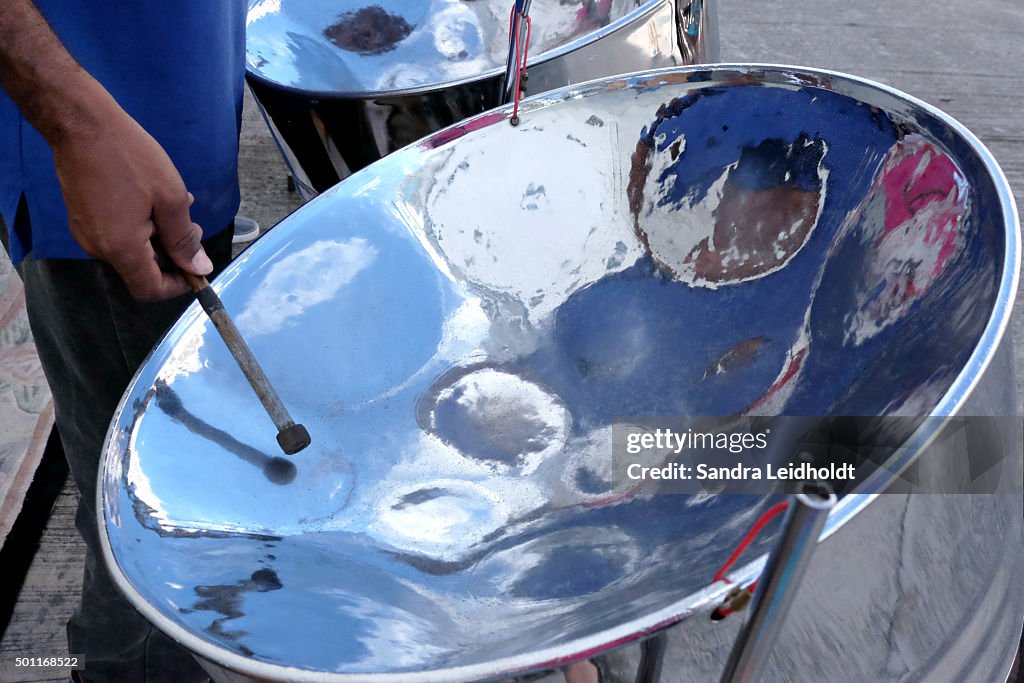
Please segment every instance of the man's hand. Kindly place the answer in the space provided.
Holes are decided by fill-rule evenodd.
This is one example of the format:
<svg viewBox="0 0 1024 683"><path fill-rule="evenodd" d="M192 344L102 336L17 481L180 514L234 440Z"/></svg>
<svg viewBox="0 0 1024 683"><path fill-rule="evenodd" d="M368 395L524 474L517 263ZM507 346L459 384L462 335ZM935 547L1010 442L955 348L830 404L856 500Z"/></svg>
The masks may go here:
<svg viewBox="0 0 1024 683"><path fill-rule="evenodd" d="M192 199L175 167L160 145L116 104L109 118L97 124L87 123L73 135L65 136L53 146L56 167L67 207L72 235L89 255L109 263L119 272L133 296L145 300L169 298L189 290L184 279L176 269L162 270L155 251L160 248L175 265L196 274L205 275L212 271L212 264L200 244L202 230L190 220L189 209Z"/></svg>
<svg viewBox="0 0 1024 683"><path fill-rule="evenodd" d="M0 84L8 91L28 120L44 135L53 150L57 171L68 210L71 233L88 254L113 264L135 298L162 299L186 292L188 288L182 276L172 267L168 273L160 269L157 248L164 252L176 266L202 276L212 271L212 264L200 245L201 229L189 219L190 195L168 155L67 52L30 0L1 0L0 5Z"/></svg>

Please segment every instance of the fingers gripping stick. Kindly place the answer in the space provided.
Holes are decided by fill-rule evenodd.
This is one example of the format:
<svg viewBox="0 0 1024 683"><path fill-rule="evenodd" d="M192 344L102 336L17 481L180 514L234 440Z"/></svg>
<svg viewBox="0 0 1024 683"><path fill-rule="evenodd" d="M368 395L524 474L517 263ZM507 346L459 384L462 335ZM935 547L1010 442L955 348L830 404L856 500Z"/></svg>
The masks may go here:
<svg viewBox="0 0 1024 683"><path fill-rule="evenodd" d="M222 302L204 277L183 271L184 277L197 296L199 302L215 326L226 345L278 429L277 440L284 453L291 455L300 451L311 443L310 435L304 426L294 422L243 338L224 308Z"/></svg>

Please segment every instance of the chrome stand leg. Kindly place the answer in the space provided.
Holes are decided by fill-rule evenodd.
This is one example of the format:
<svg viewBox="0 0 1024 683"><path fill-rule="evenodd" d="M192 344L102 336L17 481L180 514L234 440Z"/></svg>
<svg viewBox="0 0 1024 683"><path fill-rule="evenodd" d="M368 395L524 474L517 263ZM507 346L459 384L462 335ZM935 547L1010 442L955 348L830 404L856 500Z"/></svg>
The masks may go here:
<svg viewBox="0 0 1024 683"><path fill-rule="evenodd" d="M782 537L770 556L754 596L755 602L751 616L738 637L721 678L721 683L755 683L759 681L776 639L807 569L830 510L838 499L827 484L802 484L800 492L793 496L788 507Z"/></svg>
<svg viewBox="0 0 1024 683"><path fill-rule="evenodd" d="M641 643L641 657L636 676L636 683L660 683L662 666L667 646L667 633L663 631Z"/></svg>

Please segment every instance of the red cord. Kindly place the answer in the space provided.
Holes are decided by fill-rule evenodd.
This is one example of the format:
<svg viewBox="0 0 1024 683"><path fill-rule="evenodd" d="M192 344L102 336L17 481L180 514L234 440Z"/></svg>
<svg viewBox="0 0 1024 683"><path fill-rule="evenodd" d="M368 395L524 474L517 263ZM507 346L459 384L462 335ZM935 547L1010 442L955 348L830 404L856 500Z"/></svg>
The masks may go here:
<svg viewBox="0 0 1024 683"><path fill-rule="evenodd" d="M524 43L522 46L522 58L516 66L516 77L514 95L514 104L512 116L512 121L517 123L519 104L522 94L520 89L521 77L525 71L531 34L532 23L530 16L525 16L524 19L526 23L526 34ZM510 37L515 28L515 7L513 7L512 14L510 20Z"/></svg>
<svg viewBox="0 0 1024 683"><path fill-rule="evenodd" d="M788 501L782 501L768 508L754 524L714 576L712 584L721 581L732 583L725 575L742 554L758 535L766 524L788 507ZM744 608L756 591L760 578L759 576L741 591L738 587L733 589L722 604L717 607L712 613L712 620L722 620L737 610L733 608L745 593L747 597L739 609Z"/></svg>
<svg viewBox="0 0 1024 683"><path fill-rule="evenodd" d="M729 582L725 575L739 557L753 541L767 523L787 508L789 501L782 501L768 508L755 523L725 562L714 575L713 583L723 580ZM757 579L749 587L752 593L756 588Z"/></svg>

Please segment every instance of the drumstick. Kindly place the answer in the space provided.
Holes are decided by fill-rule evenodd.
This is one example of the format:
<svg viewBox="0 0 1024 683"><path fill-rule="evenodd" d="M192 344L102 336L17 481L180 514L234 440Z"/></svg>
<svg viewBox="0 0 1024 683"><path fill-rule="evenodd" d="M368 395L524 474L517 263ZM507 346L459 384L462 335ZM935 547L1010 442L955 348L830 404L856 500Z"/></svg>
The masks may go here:
<svg viewBox="0 0 1024 683"><path fill-rule="evenodd" d="M285 407L232 320L227 313L219 297L210 286L205 277L182 271L187 282L196 294L199 302L218 331L221 337L278 430L277 440L284 453L289 455L299 452L311 443L310 435L303 425L295 423Z"/></svg>

